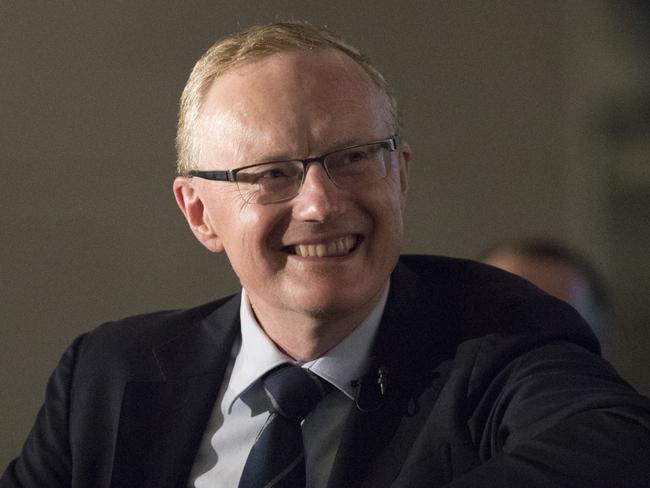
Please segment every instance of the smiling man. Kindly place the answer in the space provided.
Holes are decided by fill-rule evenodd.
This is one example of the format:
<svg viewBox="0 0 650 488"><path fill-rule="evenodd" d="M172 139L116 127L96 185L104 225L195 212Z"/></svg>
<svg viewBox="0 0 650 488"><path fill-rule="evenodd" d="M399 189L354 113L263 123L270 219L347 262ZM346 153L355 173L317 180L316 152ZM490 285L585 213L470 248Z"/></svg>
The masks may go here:
<svg viewBox="0 0 650 488"><path fill-rule="evenodd" d="M309 50L295 49L246 62L217 78L206 92L197 123L200 152L192 161L195 178L179 177L174 184L177 200L196 237L212 252L225 251L248 296L260 326L277 345L295 359L310 360L322 355L346 337L377 305L398 258L402 233L402 214L407 188L408 145L399 142L396 123L389 109L389 99L361 67L345 53L332 49ZM261 163L235 173L235 182L212 181L200 171L240 168Z"/></svg>
<svg viewBox="0 0 650 488"><path fill-rule="evenodd" d="M573 309L520 279L482 264L449 258L399 255L411 149L401 135L395 102L381 74L356 49L326 31L299 22L255 27L216 43L196 64L182 95L177 142L179 175L173 183L175 198L194 235L211 253L225 252L242 285L241 292L194 309L150 314L105 324L78 339L64 355L49 384L45 402L21 456L11 463L0 482L0 487L275 487L279 488L572 486L577 487L650 487L647 457L650 447L650 402L630 388L602 358L593 334Z"/></svg>

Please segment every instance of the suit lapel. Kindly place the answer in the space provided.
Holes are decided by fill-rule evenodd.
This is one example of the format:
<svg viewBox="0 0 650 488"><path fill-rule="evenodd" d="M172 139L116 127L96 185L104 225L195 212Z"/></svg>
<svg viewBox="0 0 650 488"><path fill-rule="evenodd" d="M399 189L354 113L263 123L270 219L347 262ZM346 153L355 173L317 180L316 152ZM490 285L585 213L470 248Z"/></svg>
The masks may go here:
<svg viewBox="0 0 650 488"><path fill-rule="evenodd" d="M239 297L235 297L211 314L193 324L188 324L188 331L173 340L157 347L152 352L157 360L164 379L160 381L127 383L124 393L117 437L111 487L184 487L207 422L211 413L231 355L232 346L239 328Z"/></svg>
<svg viewBox="0 0 650 488"><path fill-rule="evenodd" d="M450 356L455 342L454 335L453 317L446 316L443 293L435 284L425 282L403 265L398 265L391 278L391 289L373 349L373 359L361 386L367 390L358 396L370 398L369 404L380 407L368 413L354 407L347 421L328 485L329 488L389 486L398 473L428 409L435 401L442 385L435 367ZM379 367L384 369L387 389L382 402L378 386Z"/></svg>

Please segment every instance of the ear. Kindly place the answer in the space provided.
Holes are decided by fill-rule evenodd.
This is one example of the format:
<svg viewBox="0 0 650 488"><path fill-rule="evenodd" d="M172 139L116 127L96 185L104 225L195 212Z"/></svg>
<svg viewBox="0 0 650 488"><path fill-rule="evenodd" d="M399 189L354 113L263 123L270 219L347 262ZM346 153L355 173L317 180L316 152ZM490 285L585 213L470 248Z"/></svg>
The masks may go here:
<svg viewBox="0 0 650 488"><path fill-rule="evenodd" d="M199 242L205 246L210 251L216 253L223 251L223 245L213 226L211 221L206 214L205 208L199 192L191 180L185 177L178 177L174 180L173 189L176 201L180 209L188 223L191 230Z"/></svg>
<svg viewBox="0 0 650 488"><path fill-rule="evenodd" d="M399 150L399 178L401 195L400 198L402 211L404 210L406 203L409 185L408 179L411 154L411 149L409 144L405 142L401 142Z"/></svg>

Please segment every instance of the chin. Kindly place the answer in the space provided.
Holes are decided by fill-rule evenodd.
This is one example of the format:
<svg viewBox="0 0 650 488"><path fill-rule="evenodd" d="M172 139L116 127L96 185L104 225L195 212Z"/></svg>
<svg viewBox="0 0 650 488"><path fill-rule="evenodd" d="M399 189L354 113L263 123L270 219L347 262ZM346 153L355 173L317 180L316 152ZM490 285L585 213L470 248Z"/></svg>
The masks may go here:
<svg viewBox="0 0 650 488"><path fill-rule="evenodd" d="M299 293L292 295L295 302L307 313L315 318L324 319L332 319L347 315L355 314L367 307L369 302L373 301L374 296L371 292L360 294L358 288L353 295L349 292L353 289L347 286L339 286L334 290L327 292L322 291L310 293Z"/></svg>

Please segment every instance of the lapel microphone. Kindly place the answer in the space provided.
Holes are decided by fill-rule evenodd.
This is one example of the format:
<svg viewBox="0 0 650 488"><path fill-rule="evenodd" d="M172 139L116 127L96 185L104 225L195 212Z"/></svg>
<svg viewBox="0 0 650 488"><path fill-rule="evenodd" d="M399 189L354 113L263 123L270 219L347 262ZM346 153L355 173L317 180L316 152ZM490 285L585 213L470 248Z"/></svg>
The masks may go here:
<svg viewBox="0 0 650 488"><path fill-rule="evenodd" d="M355 397L355 405L358 410L364 413L370 413L378 410L383 406L388 390L388 368L380 365L375 376L367 375L358 380L354 380L350 383L352 387L358 388Z"/></svg>

